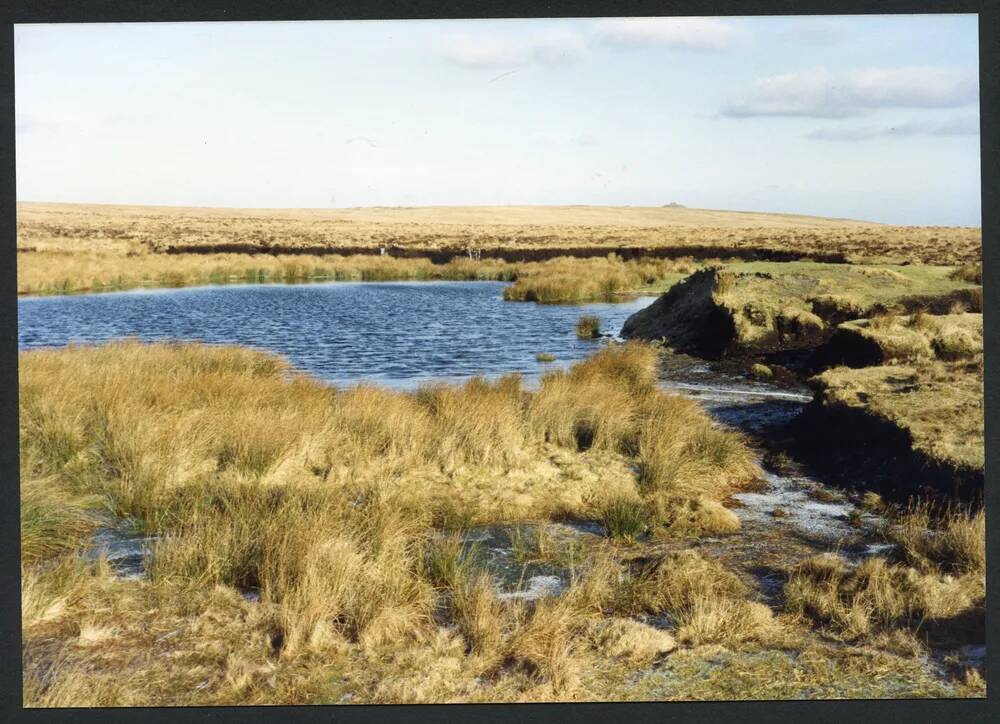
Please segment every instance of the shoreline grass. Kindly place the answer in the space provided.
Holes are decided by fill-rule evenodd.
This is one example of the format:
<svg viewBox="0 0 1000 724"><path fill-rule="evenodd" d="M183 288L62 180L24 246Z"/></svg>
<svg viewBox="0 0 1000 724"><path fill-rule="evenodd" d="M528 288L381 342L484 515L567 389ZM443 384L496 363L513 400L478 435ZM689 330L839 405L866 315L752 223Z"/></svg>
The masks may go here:
<svg viewBox="0 0 1000 724"><path fill-rule="evenodd" d="M513 262L457 257L445 263L435 263L428 259L411 259L367 255L195 254L140 254L129 256L90 252L36 252L18 255L18 295L55 295L110 292L142 288L177 288L214 285L276 283L419 281L490 281L513 282L502 291L505 300L560 304L584 303L595 301L626 301L637 294L658 294L697 266L690 260L623 260L615 256L584 259L561 257L545 261Z"/></svg>

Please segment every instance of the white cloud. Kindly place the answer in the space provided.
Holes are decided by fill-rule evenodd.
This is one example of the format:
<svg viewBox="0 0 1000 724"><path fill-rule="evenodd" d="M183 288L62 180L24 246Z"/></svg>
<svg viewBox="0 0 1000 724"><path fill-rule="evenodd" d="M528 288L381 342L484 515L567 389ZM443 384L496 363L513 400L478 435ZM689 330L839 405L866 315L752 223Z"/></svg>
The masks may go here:
<svg viewBox="0 0 1000 724"><path fill-rule="evenodd" d="M757 79L747 93L724 106L721 115L740 118L758 116L803 116L827 118L842 118L867 114L879 108L901 107L918 108L948 108L971 104L978 99L978 79L976 71L926 67L873 68L837 73L819 69Z"/></svg>
<svg viewBox="0 0 1000 724"><path fill-rule="evenodd" d="M684 49L719 51L733 46L741 40L743 34L731 23L718 18L682 17L645 17L641 18L607 18L597 22L596 35L602 42L615 45L636 46L650 45Z"/></svg>
<svg viewBox="0 0 1000 724"><path fill-rule="evenodd" d="M500 68L529 65L533 63L545 65L557 65L574 62L587 54L588 50L584 39L574 32L553 30L524 37L465 33L449 35L442 42L442 51L445 59L457 65L469 67Z"/></svg>
<svg viewBox="0 0 1000 724"><path fill-rule="evenodd" d="M836 19L817 17L797 18L790 21L780 34L783 39L805 45L823 46L831 45L840 41L844 38L847 30L843 21Z"/></svg>
<svg viewBox="0 0 1000 724"><path fill-rule="evenodd" d="M840 141L860 141L878 138L900 138L918 136L966 136L979 134L979 120L974 117L966 117L943 122L910 122L889 126L866 126L862 127L818 129L806 134L807 138L815 140Z"/></svg>

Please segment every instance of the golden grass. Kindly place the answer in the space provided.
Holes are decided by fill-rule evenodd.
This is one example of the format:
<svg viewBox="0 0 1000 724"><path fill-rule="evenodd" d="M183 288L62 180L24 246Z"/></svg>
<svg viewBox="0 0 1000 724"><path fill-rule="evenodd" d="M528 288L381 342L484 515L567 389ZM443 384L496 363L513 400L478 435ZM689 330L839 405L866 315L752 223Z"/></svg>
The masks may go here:
<svg viewBox="0 0 1000 724"><path fill-rule="evenodd" d="M793 569L784 590L786 608L793 613L809 618L849 638L871 637L875 633L894 634L901 629L925 636L965 638L971 633L976 640L983 640L985 633L983 618L986 591L985 538L985 512L956 509L932 510L927 504L916 504L891 516L883 531L886 539L897 546L893 554L895 561L880 557L869 558L853 568L837 555L828 553L807 559Z"/></svg>
<svg viewBox="0 0 1000 724"><path fill-rule="evenodd" d="M77 494L70 493L55 477L31 477L22 474L20 500L21 558L28 562L44 559L78 548L100 523L101 499L95 495Z"/></svg>
<svg viewBox="0 0 1000 724"><path fill-rule="evenodd" d="M942 315L933 315L919 310L911 315L885 314L871 318L846 322L839 327L844 333L856 335L876 345L885 362L941 359L947 361L974 359L983 352L983 317L981 313L962 313Z"/></svg>
<svg viewBox="0 0 1000 724"><path fill-rule="evenodd" d="M564 512L587 513L596 492L635 491L635 477L624 470L630 458L640 464L642 488L723 498L757 473L751 453L737 436L717 428L695 403L656 389L657 351L641 344L610 345L571 369L547 372L535 394L524 391L516 375L493 382L475 378L462 385L428 385L409 395L367 386L336 390L289 371L280 359L240 349L185 345L119 344L28 352L21 356L21 430L26 470L30 476L58 475L73 492L103 494L115 515L138 519L154 528L170 516L202 514L198 498L187 497L192 487L233 498L232 506L243 504L237 492L257 486L318 488L361 485L360 495L398 496L410 509L428 512L448 504L484 519L509 519L502 507L517 504L510 514L528 516ZM577 490L567 489L567 473L547 447L572 452ZM580 476L582 470L604 468L604 482Z"/></svg>
<svg viewBox="0 0 1000 724"><path fill-rule="evenodd" d="M41 251L18 256L18 293L24 295L116 291L141 287L172 287L256 283L298 283L328 281L514 281L503 292L505 300L547 303L581 303L591 301L622 301L637 293L657 294L697 267L691 260L654 260L624 261L615 256L580 259L563 257L537 262L507 262L500 260L473 260L458 256L446 263L435 263L425 258L406 259L387 256L325 254L308 255L224 253L210 254L142 254L124 255L101 252Z"/></svg>
<svg viewBox="0 0 1000 724"><path fill-rule="evenodd" d="M970 573L985 575L986 565L985 510L965 511L960 509L937 511L926 505L912 505L888 523L884 532L888 540L897 544L905 562L924 571L939 569L953 573Z"/></svg>
<svg viewBox="0 0 1000 724"><path fill-rule="evenodd" d="M517 278L520 266L493 260L473 261L457 257L446 264L434 264L428 259L401 259L384 256L322 254L308 255L224 253L214 254L144 254L126 255L103 252L39 252L18 255L18 294L63 294L81 292L115 291L140 287L175 287L251 283L296 283L318 281L404 281L408 280L489 281L510 281Z"/></svg>
<svg viewBox="0 0 1000 724"><path fill-rule="evenodd" d="M24 692L26 706L92 706L577 700L610 697L618 684L598 681L609 670L626 672L719 644L750 658L762 647L804 646L783 618L775 617L731 571L693 550L665 554L644 565L622 560L630 549L605 541L584 557L565 550L539 526L524 530L518 549L523 560L571 560L575 576L565 594L540 600L500 599L474 548L434 526L565 516L593 518L616 495L643 504L653 525L718 515L719 501L756 474L753 458L740 439L716 428L697 404L657 390L657 351L641 344L611 345L569 369L544 375L537 392L526 392L515 377L399 393L366 386L337 391L294 373L275 357L240 348L127 343L21 353L22 502L42 524L27 528L22 580ZM85 543L96 501L104 509L159 535L146 580L115 579L105 561L88 563L73 553ZM976 556L960 526L926 557L968 562ZM669 616L676 624L669 633L626 618L644 613ZM924 608L953 605L927 591ZM255 603L239 595L247 587L260 593ZM766 696L767 688L747 689L746 695Z"/></svg>
<svg viewBox="0 0 1000 724"><path fill-rule="evenodd" d="M18 205L18 247L23 249L127 252L142 253L174 246L207 246L246 245L264 250L278 246L311 249L377 248L393 245L415 249L484 249L605 248L612 252L616 247L673 248L683 257L685 248L717 247L721 250L770 250L803 254L841 254L852 259L882 257L891 260L941 264L976 263L981 257L981 232L979 228L901 227L846 220L790 215L675 208L571 206L457 207L258 210L22 203Z"/></svg>
<svg viewBox="0 0 1000 724"><path fill-rule="evenodd" d="M566 257L543 262L516 264L518 272L515 282L504 289L503 298L509 301L523 301L545 303L579 303L589 301L617 301L624 295L640 293L655 294L663 291L702 265L690 259L662 260L647 259L623 261L613 253L604 258L574 259Z"/></svg>
<svg viewBox="0 0 1000 724"><path fill-rule="evenodd" d="M611 538L631 542L635 540L649 529L650 523L650 516L648 507L641 499L625 496L610 497L603 501L598 511L598 517L607 535Z"/></svg>
<svg viewBox="0 0 1000 724"><path fill-rule="evenodd" d="M695 646L709 644L739 645L749 641L766 642L774 640L781 632L781 626L767 606L749 599L746 584L716 561L693 550L685 550L668 554L648 565L642 572L623 587L618 604L624 610L671 615L677 622L676 638L682 643Z"/></svg>
<svg viewBox="0 0 1000 724"><path fill-rule="evenodd" d="M568 371L551 372L533 394L523 390L518 377L425 387L408 394L364 386L339 391L292 372L276 357L237 348L127 342L24 353L20 357L22 491L26 700L30 705L329 701L328 661L352 671L350 686L371 701L437 699L455 695L445 676L431 689L401 675L400 663L386 660L390 648L417 672L424 657L453 657L447 626L453 626L465 643L456 661L468 688L477 677L498 678L496 698L579 696L580 670L591 650L587 632L614 594L616 568L606 561L581 562L582 575L565 595L553 600L503 602L456 538L437 538L431 525L447 521L483 522L531 517L595 517L609 494L641 496L631 462L642 456L644 434L679 435L675 455L702 455L697 439L714 427L702 409L656 389L657 350L638 344L608 346ZM117 582L102 562L88 566L73 556L96 523L89 511L94 504L158 536L145 581ZM743 476L755 474L749 452L728 462L716 460L685 484L708 497L728 494ZM369 681L363 671L393 669L393 677ZM259 591L259 604L242 601L238 589ZM678 426L665 431L650 419L679 418ZM539 538L539 554L559 556Z"/></svg>
<svg viewBox="0 0 1000 724"><path fill-rule="evenodd" d="M874 631L902 627L918 628L928 622L947 622L983 605L985 598L985 579L981 573L956 577L936 572L922 573L913 568L892 564L882 557L869 558L852 569L837 555L824 554L805 560L794 569L784 591L787 610L808 617L850 638L869 637Z"/></svg>

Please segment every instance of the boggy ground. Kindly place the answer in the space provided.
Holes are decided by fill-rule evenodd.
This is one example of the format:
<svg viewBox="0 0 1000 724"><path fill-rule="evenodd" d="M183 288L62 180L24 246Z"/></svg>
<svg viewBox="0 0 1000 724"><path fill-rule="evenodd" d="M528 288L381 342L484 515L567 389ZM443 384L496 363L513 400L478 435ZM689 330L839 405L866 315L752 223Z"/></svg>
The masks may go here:
<svg viewBox="0 0 1000 724"><path fill-rule="evenodd" d="M471 701L844 696L983 696L979 670L958 663L946 674L928 663L924 621L933 621L935 636L975 642L984 599L984 517L952 513L935 521L924 510L896 518L885 534L901 544L892 560L874 559L859 566L831 558L808 560L790 572L778 608L761 603L743 580L710 555L686 548L682 541L734 533L740 521L720 503L757 478L755 459L739 436L716 426L696 403L656 389L657 351L637 343L610 346L566 372L549 373L536 392L525 392L516 377L397 393L365 386L337 391L291 371L275 357L233 347L123 344L22 353L20 360L23 655L27 706ZM479 523L524 519L599 520L606 534L561 596L498 599L494 585L452 532ZM145 580L122 580L104 560L82 556L94 527L123 519L158 537ZM562 555L536 540L537 556Z"/></svg>
<svg viewBox="0 0 1000 724"><path fill-rule="evenodd" d="M469 248L511 260L542 259L574 252L602 256L613 251L634 251L644 256L732 256L759 258L873 259L944 264L967 263L978 261L982 235L979 228L901 227L857 221L793 215L662 207L548 206L320 209L227 209L36 203L19 203L18 208L18 248L24 250L101 251L118 254L181 251L296 253L379 253L382 248L392 253L464 255Z"/></svg>

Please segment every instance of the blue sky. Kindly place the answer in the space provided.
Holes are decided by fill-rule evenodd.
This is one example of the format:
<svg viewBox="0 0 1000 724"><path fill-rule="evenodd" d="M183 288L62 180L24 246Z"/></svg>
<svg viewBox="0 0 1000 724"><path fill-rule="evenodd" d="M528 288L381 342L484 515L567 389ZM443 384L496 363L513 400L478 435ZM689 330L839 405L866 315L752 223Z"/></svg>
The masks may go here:
<svg viewBox="0 0 1000 724"><path fill-rule="evenodd" d="M15 27L17 192L20 200L256 207L331 207L448 204L659 204L677 202L693 207L791 212L909 224L980 225L977 18L969 15L926 16L318 22L20 25Z"/></svg>

